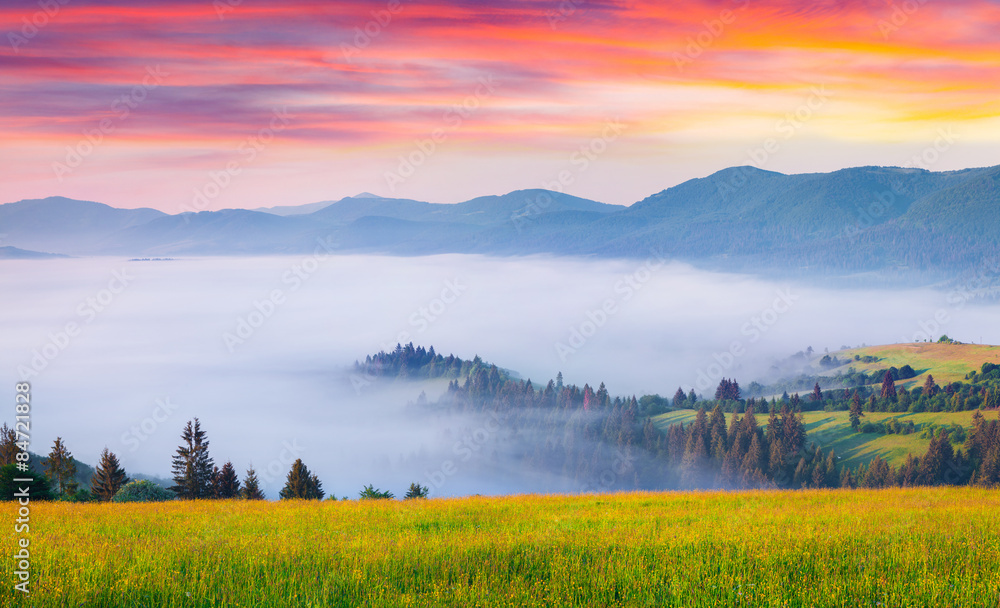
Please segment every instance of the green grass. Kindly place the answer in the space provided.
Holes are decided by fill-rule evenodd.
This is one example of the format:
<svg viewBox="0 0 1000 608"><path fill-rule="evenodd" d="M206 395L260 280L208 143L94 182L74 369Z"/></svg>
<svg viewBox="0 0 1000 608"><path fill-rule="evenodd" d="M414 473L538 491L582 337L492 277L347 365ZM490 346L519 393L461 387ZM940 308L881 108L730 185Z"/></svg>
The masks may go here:
<svg viewBox="0 0 1000 608"><path fill-rule="evenodd" d="M848 364L834 370L825 371L823 375L830 375L839 371L846 372L849 367L868 372L893 367L900 368L909 364L919 375L913 379L902 381L898 384L910 388L923 385L927 374L932 374L939 385L963 380L968 372L980 370L983 363L988 362L1000 364L1000 346L935 343L911 343L857 348L831 353L841 359L851 359ZM855 355L879 357L879 361L875 363L864 363L852 360Z"/></svg>
<svg viewBox="0 0 1000 608"><path fill-rule="evenodd" d="M877 454L897 467L904 462L907 454L924 455L931 440L919 437L919 432L907 435L888 434L884 435L858 433L851 428L847 411L831 412L803 412L803 420L807 433L806 446L816 442L825 452L833 448L841 459L840 463L853 468L862 463L869 463ZM971 430L973 411L960 412L922 413L892 413L866 412L862 422L883 422L895 417L903 423L911 421L918 427L928 424L945 425L958 424ZM678 410L654 417L654 424L663 431L671 425L683 422L687 425L695 420L696 412L692 410ZM761 427L766 428L768 416L765 412L756 416Z"/></svg>
<svg viewBox="0 0 1000 608"><path fill-rule="evenodd" d="M33 595L21 605L156 608L244 606L249 607L349 606L388 607L610 606L707 607L944 607L997 606L1000 597L1000 493L978 487L866 491L722 492L515 497L409 501L289 502L204 501L145 504L40 504L32 505ZM0 605L12 605L13 568L4 568ZM8 531L1 549L10 561L15 537Z"/></svg>

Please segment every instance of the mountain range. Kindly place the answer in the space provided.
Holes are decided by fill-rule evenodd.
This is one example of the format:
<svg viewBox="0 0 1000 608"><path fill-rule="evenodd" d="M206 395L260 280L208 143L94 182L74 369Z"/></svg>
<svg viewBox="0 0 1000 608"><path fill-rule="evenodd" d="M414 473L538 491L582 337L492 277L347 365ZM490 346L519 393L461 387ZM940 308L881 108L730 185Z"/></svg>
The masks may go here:
<svg viewBox="0 0 1000 608"><path fill-rule="evenodd" d="M416 255L447 253L587 255L605 257L645 257L654 252L711 268L847 275L861 273L946 275L970 269L996 258L1000 236L1000 166L938 173L914 168L862 167L827 173L788 175L747 167L736 167L671 187L624 208L546 190L521 190L500 196L486 196L455 204L438 204L364 194L335 201L251 210L237 209L170 215L150 208L119 209L98 203L56 197L0 204L0 245L32 251L76 255L127 255L131 256L284 254L312 252L320 239L339 251Z"/></svg>

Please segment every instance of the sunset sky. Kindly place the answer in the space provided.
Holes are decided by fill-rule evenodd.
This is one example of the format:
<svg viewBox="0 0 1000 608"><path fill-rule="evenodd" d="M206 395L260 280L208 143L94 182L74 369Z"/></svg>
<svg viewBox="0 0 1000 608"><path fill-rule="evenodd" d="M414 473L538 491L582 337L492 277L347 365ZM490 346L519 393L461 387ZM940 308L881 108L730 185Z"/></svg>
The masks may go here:
<svg viewBox="0 0 1000 608"><path fill-rule="evenodd" d="M525 188L547 187L609 203L628 204L688 179L745 163L780 172L827 171L857 165L922 166L936 171L1000 164L1000 3L986 0L675 0L667 2L591 0L322 2L233 0L165 1L5 0L0 9L3 38L0 54L0 202L59 195L128 207L151 206L168 212L300 204L363 193L448 203Z"/></svg>

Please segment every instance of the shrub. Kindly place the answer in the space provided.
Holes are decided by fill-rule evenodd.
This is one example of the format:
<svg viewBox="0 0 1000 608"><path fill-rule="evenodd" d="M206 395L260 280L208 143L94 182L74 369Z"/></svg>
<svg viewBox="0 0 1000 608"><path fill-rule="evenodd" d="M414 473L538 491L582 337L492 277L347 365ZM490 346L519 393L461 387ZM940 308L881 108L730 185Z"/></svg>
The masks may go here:
<svg viewBox="0 0 1000 608"><path fill-rule="evenodd" d="M147 480L137 480L129 483L124 486L113 496L112 501L116 503L133 502L157 502L173 500L175 498L175 494L169 490L163 488Z"/></svg>
<svg viewBox="0 0 1000 608"><path fill-rule="evenodd" d="M369 484L360 492L359 497L361 499L390 499L394 498L393 492L387 491L383 491L372 486L374 485Z"/></svg>
<svg viewBox="0 0 1000 608"><path fill-rule="evenodd" d="M427 498L429 495L429 488L416 483L412 483L404 497L404 499L416 499Z"/></svg>

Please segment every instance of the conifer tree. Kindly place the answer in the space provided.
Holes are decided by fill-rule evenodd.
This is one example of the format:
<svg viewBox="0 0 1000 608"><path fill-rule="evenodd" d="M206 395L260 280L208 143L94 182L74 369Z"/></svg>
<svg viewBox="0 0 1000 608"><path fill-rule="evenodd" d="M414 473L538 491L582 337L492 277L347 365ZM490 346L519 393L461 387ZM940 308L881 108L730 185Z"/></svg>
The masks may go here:
<svg viewBox="0 0 1000 608"><path fill-rule="evenodd" d="M891 373L887 371L883 378L881 393L881 397L884 399L895 399L897 396L896 390L893 378Z"/></svg>
<svg viewBox="0 0 1000 608"><path fill-rule="evenodd" d="M0 466L13 465L16 461L16 455L20 450L16 444L17 440L17 435L15 429L10 427L5 422L0 429Z"/></svg>
<svg viewBox="0 0 1000 608"><path fill-rule="evenodd" d="M279 495L282 500L293 499L312 499L321 500L325 494L322 488L322 484L316 475L310 472L301 459L297 459L288 474L285 485Z"/></svg>
<svg viewBox="0 0 1000 608"><path fill-rule="evenodd" d="M178 447L172 462L173 479L175 483L170 489L176 493L178 498L190 500L206 498L212 498L214 493L212 483L214 464L208 452L209 444L205 433L201 428L199 419L194 417L193 421L188 421L182 433L182 445Z"/></svg>
<svg viewBox="0 0 1000 608"><path fill-rule="evenodd" d="M258 478L252 465L247 471L244 480L241 495L244 499L251 500L264 500L265 496L260 487Z"/></svg>
<svg viewBox="0 0 1000 608"><path fill-rule="evenodd" d="M685 393L679 386L673 398L673 406L678 409L683 407L685 403L686 399Z"/></svg>
<svg viewBox="0 0 1000 608"><path fill-rule="evenodd" d="M857 391L855 389L851 402L849 416L851 427L856 431L860 425L860 418L864 416L860 397Z"/></svg>
<svg viewBox="0 0 1000 608"><path fill-rule="evenodd" d="M125 470L121 467L117 456L105 447L102 452L100 462L97 466L90 482L90 491L93 497L97 500L106 502L111 500L121 487L130 481L127 476Z"/></svg>
<svg viewBox="0 0 1000 608"><path fill-rule="evenodd" d="M936 384L932 375L929 373L922 389L922 394L928 397L932 397L937 394L938 390L938 386Z"/></svg>
<svg viewBox="0 0 1000 608"><path fill-rule="evenodd" d="M214 497L220 499L238 498L241 494L240 482L234 467L231 462L227 461L220 470L218 468L213 476L213 489Z"/></svg>
<svg viewBox="0 0 1000 608"><path fill-rule="evenodd" d="M817 381L814 386L812 394L812 400L815 402L823 402L823 394L819 385Z"/></svg>
<svg viewBox="0 0 1000 608"><path fill-rule="evenodd" d="M46 461L46 474L55 486L56 493L60 495L70 495L75 494L78 485L74 480L76 473L76 466L72 455L66 447L61 437L57 437Z"/></svg>

